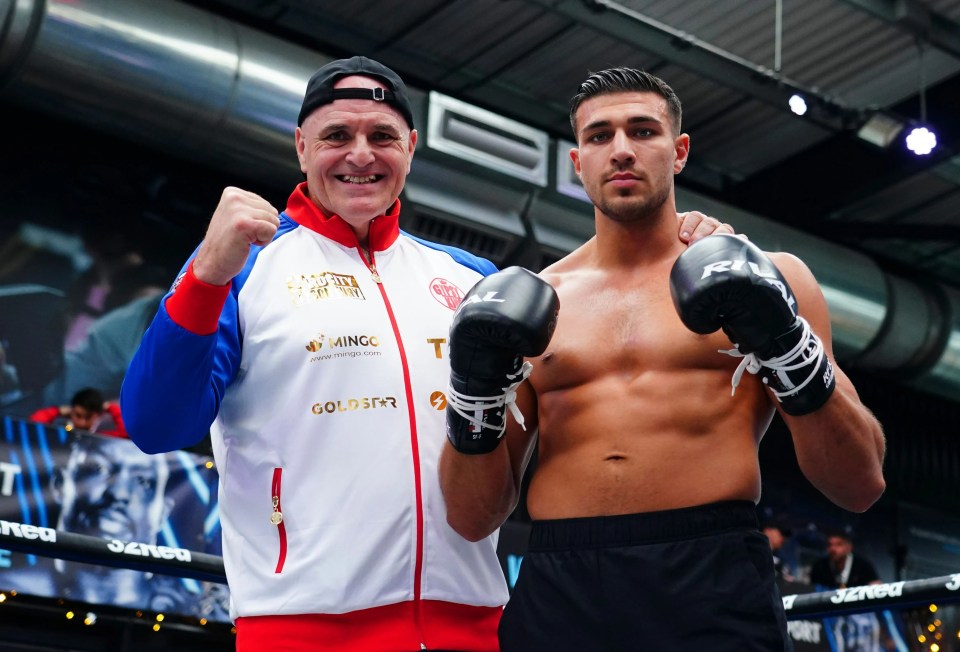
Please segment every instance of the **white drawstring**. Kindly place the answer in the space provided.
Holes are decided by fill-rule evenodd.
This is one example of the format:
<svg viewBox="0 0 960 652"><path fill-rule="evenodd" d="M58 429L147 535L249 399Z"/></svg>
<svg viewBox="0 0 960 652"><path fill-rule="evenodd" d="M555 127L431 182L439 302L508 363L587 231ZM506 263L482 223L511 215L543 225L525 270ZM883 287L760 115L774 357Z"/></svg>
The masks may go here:
<svg viewBox="0 0 960 652"><path fill-rule="evenodd" d="M812 366L811 371L805 380L798 385L783 392L771 388L778 401L782 401L782 397L794 394L802 389L813 380L816 375L825 352L821 340L813 334L807 321L802 317L798 317L803 327L803 332L797 344L784 355L766 360L760 360L754 353L743 354L736 348L728 350L718 350L718 352L743 359L733 374L731 396L733 396L744 372L756 374L764 367L777 372L786 372L800 369L806 366ZM807 347L812 340L813 344L808 353Z"/></svg>
<svg viewBox="0 0 960 652"><path fill-rule="evenodd" d="M448 404L462 417L479 428L484 428L499 431L498 439L503 435L506 425L506 418L500 426L493 426L483 422L481 418L474 416L475 413L504 406L508 408L516 421L525 432L525 420L519 408L516 404L517 389L522 382L528 378L534 366L527 360L516 373L506 375L507 379L514 382L503 388L504 393L500 395L491 397L481 397L462 394L456 391L451 385L448 389Z"/></svg>

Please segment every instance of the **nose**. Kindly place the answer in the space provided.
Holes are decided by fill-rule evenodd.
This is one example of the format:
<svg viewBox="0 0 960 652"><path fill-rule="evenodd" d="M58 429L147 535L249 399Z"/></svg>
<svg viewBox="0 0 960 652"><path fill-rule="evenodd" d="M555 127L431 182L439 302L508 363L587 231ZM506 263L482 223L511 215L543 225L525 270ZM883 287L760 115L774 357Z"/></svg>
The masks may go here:
<svg viewBox="0 0 960 652"><path fill-rule="evenodd" d="M617 130L612 138L611 157L613 163L619 166L631 165L635 160L635 155L631 146L630 140L623 130Z"/></svg>
<svg viewBox="0 0 960 652"><path fill-rule="evenodd" d="M367 138L363 135L357 135L349 145L350 149L347 154L346 161L352 165L361 168L371 164L375 159L374 153L371 145Z"/></svg>

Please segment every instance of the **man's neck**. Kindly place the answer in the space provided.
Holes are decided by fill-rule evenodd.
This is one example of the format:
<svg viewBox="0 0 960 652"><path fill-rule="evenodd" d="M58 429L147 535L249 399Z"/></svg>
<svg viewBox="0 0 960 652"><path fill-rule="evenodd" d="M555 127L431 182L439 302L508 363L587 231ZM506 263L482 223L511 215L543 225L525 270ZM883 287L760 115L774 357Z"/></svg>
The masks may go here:
<svg viewBox="0 0 960 652"><path fill-rule="evenodd" d="M595 218L597 238L597 251L602 263L611 266L632 266L659 261L666 257L673 259L683 247L678 235L679 227L677 215L675 210L664 207L660 213L632 222L614 220L597 210Z"/></svg>

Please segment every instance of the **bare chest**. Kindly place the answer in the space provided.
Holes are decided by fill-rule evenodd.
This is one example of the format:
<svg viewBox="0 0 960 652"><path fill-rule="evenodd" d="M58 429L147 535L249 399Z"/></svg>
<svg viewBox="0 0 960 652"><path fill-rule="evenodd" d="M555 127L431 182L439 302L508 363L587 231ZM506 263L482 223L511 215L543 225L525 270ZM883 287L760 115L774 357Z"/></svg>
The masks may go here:
<svg viewBox="0 0 960 652"><path fill-rule="evenodd" d="M730 348L729 340L720 332L705 336L692 333L680 321L673 304L667 280L663 278L560 287L561 308L557 328L546 353L535 364L534 381L541 391L570 388L618 374L629 378L660 371L676 372L686 370L720 370L731 366L732 358L717 353L717 348Z"/></svg>

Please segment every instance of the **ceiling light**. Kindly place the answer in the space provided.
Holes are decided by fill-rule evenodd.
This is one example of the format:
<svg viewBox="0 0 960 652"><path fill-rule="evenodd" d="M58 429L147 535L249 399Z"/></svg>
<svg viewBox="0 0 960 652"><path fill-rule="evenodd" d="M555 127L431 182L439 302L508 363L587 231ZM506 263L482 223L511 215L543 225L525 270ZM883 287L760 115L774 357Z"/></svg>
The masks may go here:
<svg viewBox="0 0 960 652"><path fill-rule="evenodd" d="M807 105L805 99L798 94L795 94L790 97L789 102L790 109L797 115L803 116L807 111Z"/></svg>
<svg viewBox="0 0 960 652"><path fill-rule="evenodd" d="M859 138L876 146L883 148L888 148L902 131L905 125L902 122L886 114L877 112L872 115L860 128L856 133Z"/></svg>
<svg viewBox="0 0 960 652"><path fill-rule="evenodd" d="M925 127L914 127L906 139L907 148L915 154L919 156L927 155L931 153L937 144L936 134Z"/></svg>

